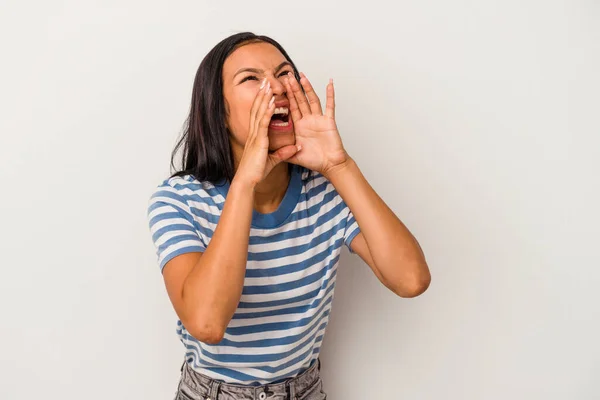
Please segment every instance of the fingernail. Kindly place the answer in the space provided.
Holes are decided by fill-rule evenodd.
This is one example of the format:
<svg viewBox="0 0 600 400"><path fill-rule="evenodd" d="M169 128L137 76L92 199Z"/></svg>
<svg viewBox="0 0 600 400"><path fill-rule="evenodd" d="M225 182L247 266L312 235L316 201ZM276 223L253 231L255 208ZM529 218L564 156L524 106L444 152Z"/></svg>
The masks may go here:
<svg viewBox="0 0 600 400"><path fill-rule="evenodd" d="M275 97L272 97L269 103L269 107L271 107L271 106L274 102Z"/></svg>
<svg viewBox="0 0 600 400"><path fill-rule="evenodd" d="M270 82L268 82L267 85L267 89L265 90L269 91L270 89Z"/></svg>
<svg viewBox="0 0 600 400"><path fill-rule="evenodd" d="M333 84L333 80L331 77L329 80L330 85L331 84Z"/></svg>
<svg viewBox="0 0 600 400"><path fill-rule="evenodd" d="M264 89L262 88L264 87L267 80L268 79L264 78L260 87L260 89Z"/></svg>
<svg viewBox="0 0 600 400"><path fill-rule="evenodd" d="M298 151L300 151L302 148L302 146L300 145L297 146Z"/></svg>

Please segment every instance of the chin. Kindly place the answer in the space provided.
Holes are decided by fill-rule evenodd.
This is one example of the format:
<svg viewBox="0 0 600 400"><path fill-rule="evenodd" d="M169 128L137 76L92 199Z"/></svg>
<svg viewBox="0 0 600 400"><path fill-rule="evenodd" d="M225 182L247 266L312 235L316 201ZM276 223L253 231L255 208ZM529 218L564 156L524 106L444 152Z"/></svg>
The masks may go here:
<svg viewBox="0 0 600 400"><path fill-rule="evenodd" d="M296 141L294 132L286 133L273 133L269 132L269 151L273 152L283 147L290 145L294 145Z"/></svg>

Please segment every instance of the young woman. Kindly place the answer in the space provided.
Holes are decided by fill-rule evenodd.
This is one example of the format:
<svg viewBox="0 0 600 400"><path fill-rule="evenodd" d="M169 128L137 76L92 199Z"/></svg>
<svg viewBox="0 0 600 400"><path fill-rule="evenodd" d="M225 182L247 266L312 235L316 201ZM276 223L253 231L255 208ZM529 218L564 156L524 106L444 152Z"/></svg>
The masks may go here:
<svg viewBox="0 0 600 400"><path fill-rule="evenodd" d="M299 72L285 50L271 38L241 32L218 43L203 60L195 77L190 113L183 136L172 155L183 145L183 168L159 185L150 199L148 211L149 224L168 294L179 318L177 332L187 351L176 399L247 400L326 399L321 383L319 353L329 316L342 244L363 259L382 283L400 297L414 297L425 291L430 282L430 273L418 242L367 182L353 159L346 153L336 125L334 85L329 81L325 110L307 78Z"/></svg>

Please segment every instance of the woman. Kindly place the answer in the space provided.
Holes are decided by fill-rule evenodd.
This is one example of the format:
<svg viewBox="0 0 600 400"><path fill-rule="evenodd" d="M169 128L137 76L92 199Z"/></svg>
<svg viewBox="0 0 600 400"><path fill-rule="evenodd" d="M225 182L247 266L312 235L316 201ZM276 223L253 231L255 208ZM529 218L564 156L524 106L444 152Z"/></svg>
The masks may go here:
<svg viewBox="0 0 600 400"><path fill-rule="evenodd" d="M184 135L172 155L183 145L183 169L159 184L149 202L148 219L166 288L179 319L177 333L187 349L176 399L230 400L251 399L326 399L319 373L319 353L329 314L342 244L361 257L384 285L401 297L416 297L429 286L430 274L422 252L414 237L368 184L353 159L345 151L336 126L333 82L328 83L325 112L307 77L299 73L285 50L274 39L241 32L222 41L209 52L199 67L194 83L191 108Z"/></svg>

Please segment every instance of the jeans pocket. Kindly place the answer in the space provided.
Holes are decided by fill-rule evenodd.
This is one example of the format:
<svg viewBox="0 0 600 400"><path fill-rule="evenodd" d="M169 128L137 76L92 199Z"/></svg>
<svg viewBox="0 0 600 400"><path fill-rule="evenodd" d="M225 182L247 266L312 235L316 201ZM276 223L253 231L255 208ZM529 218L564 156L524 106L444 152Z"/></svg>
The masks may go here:
<svg viewBox="0 0 600 400"><path fill-rule="evenodd" d="M323 389L323 383L320 377L315 381L315 383L308 388L297 397L297 400L326 400L327 396Z"/></svg>
<svg viewBox="0 0 600 400"><path fill-rule="evenodd" d="M177 390L175 400L203 400L208 396L205 394L198 393L195 391L193 391L187 388L184 384L180 384Z"/></svg>
<svg viewBox="0 0 600 400"><path fill-rule="evenodd" d="M179 390L176 395L176 396L175 400L195 400L195 399L189 396L184 392L180 390Z"/></svg>

